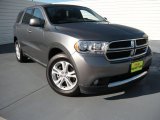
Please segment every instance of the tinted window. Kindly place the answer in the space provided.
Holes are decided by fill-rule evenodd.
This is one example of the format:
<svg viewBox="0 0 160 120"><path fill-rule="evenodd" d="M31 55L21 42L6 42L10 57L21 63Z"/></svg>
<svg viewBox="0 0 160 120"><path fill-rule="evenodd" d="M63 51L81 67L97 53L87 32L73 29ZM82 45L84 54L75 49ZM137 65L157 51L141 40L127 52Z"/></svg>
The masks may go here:
<svg viewBox="0 0 160 120"><path fill-rule="evenodd" d="M23 11L22 11L18 14L16 22L19 23L23 14Z"/></svg>
<svg viewBox="0 0 160 120"><path fill-rule="evenodd" d="M61 24L65 23L82 22L98 22L105 21L104 18L103 18L96 13L89 9L84 7L70 6L48 6L50 7L46 7L45 9L50 20L53 24Z"/></svg>
<svg viewBox="0 0 160 120"><path fill-rule="evenodd" d="M29 24L29 22L32 17L33 9L27 9L23 18L22 23L27 24Z"/></svg>
<svg viewBox="0 0 160 120"><path fill-rule="evenodd" d="M40 9L36 8L34 11L33 17L39 19L44 20L42 13Z"/></svg>

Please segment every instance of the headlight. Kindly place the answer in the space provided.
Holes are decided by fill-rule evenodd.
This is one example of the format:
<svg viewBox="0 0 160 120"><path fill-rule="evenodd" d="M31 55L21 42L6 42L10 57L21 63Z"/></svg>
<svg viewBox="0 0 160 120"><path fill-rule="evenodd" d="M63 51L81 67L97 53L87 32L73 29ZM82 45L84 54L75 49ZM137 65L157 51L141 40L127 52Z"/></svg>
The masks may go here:
<svg viewBox="0 0 160 120"><path fill-rule="evenodd" d="M145 34L144 33L143 38L148 39L149 39L147 34Z"/></svg>
<svg viewBox="0 0 160 120"><path fill-rule="evenodd" d="M108 42L100 41L80 41L76 43L74 47L76 50L76 51L84 53L91 53L100 54L104 54L108 47Z"/></svg>

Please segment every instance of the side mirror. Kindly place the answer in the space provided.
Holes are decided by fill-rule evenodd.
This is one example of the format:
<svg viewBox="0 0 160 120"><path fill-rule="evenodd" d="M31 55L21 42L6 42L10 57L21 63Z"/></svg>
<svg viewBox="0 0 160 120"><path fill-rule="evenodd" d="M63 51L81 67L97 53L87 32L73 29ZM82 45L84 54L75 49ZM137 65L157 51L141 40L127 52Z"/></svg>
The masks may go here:
<svg viewBox="0 0 160 120"><path fill-rule="evenodd" d="M106 17L104 17L105 20L109 23L110 23Z"/></svg>
<svg viewBox="0 0 160 120"><path fill-rule="evenodd" d="M103 18L107 21L109 20L105 17Z"/></svg>
<svg viewBox="0 0 160 120"><path fill-rule="evenodd" d="M44 27L45 20L44 22L44 20L36 19L38 18L33 18L31 19L30 20L29 24L30 26L39 27Z"/></svg>

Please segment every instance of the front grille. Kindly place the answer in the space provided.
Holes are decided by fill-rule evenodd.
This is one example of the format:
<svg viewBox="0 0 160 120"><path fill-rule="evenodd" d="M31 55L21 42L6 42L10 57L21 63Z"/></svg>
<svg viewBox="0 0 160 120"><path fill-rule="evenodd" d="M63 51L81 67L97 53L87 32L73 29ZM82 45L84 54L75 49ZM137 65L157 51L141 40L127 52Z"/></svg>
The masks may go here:
<svg viewBox="0 0 160 120"><path fill-rule="evenodd" d="M122 57L126 57L124 58L130 57L131 51L132 50L127 50L129 51L114 51L106 53L106 54L109 60L110 59L118 59Z"/></svg>
<svg viewBox="0 0 160 120"><path fill-rule="evenodd" d="M143 47L145 48L139 48L135 50L135 55L140 55L145 53L147 49L147 47Z"/></svg>
<svg viewBox="0 0 160 120"><path fill-rule="evenodd" d="M130 58L137 57L144 55L147 51L148 47L148 39L140 38L138 39L136 39L122 40L110 42L108 46L108 50L106 52L106 56L109 61L123 60L126 59Z"/></svg>
<svg viewBox="0 0 160 120"><path fill-rule="evenodd" d="M130 48L131 46L131 42L129 41L118 41L120 42L114 41L116 42L112 42L109 46L109 49L115 49L126 48Z"/></svg>
<svg viewBox="0 0 160 120"><path fill-rule="evenodd" d="M142 46L147 44L148 42L148 40L146 39L137 39L136 42L136 46Z"/></svg>

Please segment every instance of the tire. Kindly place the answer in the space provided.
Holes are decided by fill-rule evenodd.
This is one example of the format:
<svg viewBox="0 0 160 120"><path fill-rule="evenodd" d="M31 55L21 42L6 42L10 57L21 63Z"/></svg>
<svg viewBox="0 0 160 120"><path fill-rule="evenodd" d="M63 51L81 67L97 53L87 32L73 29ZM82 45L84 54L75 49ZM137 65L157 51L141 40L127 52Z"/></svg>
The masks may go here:
<svg viewBox="0 0 160 120"><path fill-rule="evenodd" d="M59 54L51 58L48 64L46 72L48 82L52 89L56 91L58 93L67 96L76 96L80 94L80 92L78 84L78 80L76 72L73 65L65 54Z"/></svg>
<svg viewBox="0 0 160 120"><path fill-rule="evenodd" d="M19 43L18 42L17 40L15 43L15 52L18 63L19 62L24 63L22 62L27 62L28 58L28 57L24 55Z"/></svg>

